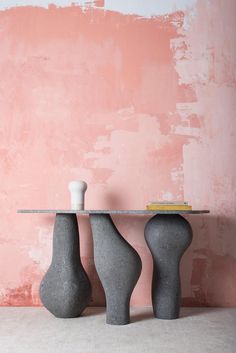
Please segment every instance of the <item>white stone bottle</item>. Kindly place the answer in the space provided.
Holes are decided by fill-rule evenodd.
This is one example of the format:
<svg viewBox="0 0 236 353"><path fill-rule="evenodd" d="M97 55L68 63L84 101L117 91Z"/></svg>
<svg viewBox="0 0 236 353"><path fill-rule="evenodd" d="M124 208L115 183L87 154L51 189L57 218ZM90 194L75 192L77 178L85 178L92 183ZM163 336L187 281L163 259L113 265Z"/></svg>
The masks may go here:
<svg viewBox="0 0 236 353"><path fill-rule="evenodd" d="M87 189L87 185L85 181L72 181L68 184L68 188L71 194L71 209L74 210L84 210L84 196Z"/></svg>

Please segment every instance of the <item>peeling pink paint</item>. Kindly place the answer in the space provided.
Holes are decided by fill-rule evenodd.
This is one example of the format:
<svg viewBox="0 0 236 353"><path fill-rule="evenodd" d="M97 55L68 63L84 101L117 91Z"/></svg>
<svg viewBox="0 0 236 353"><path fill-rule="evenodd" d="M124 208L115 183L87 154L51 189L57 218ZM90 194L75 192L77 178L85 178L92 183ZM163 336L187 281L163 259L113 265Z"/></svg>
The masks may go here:
<svg viewBox="0 0 236 353"><path fill-rule="evenodd" d="M236 107L235 91L236 86L235 73L236 52L234 42L235 23L234 16L236 5L235 1L212 1L207 3L201 0L197 2L196 17L191 20L189 28L182 32L186 49L181 60L177 60L176 67L181 82L190 86L194 89L197 101L189 104L189 113L199 120L195 126L199 129L199 139L192 139L184 149L184 194L196 208L201 207L211 208L211 215L203 220L195 221L194 228L196 234L192 248L192 255L186 260L185 265L192 268L188 283L185 289L185 296L191 298L194 304L199 304L215 306L235 306L236 290L236 264L235 260L236 246L235 236L236 224L236 166L235 159L236 141L235 137L236 127L235 119Z"/></svg>
<svg viewBox="0 0 236 353"><path fill-rule="evenodd" d="M187 305L210 305L225 306L236 305L235 236L236 170L234 161L235 139L235 84L234 67L236 54L233 41L235 1L229 0L222 10L220 1L208 2L207 6L198 0L195 17L183 12L148 19L90 8L83 12L78 6L59 8L52 6L48 8L20 7L0 12L0 112L1 118L0 171L1 175L0 198L2 217L0 236L0 305L39 305L38 288L40 280L50 262L53 216L16 215L16 208L65 208L69 207L68 181L76 179L85 179L89 186L86 196L86 208L143 208L150 199L188 199L195 208L209 208L212 212L209 217L191 217L194 231L194 241L182 262L183 303ZM142 234L147 217L127 217L127 222L118 216L115 220L120 231L139 253L143 262L143 272L132 297L132 305L149 305L152 268L151 258ZM80 218L80 227L82 260L93 285L92 305L104 305L104 295L94 267L90 226L87 218Z"/></svg>

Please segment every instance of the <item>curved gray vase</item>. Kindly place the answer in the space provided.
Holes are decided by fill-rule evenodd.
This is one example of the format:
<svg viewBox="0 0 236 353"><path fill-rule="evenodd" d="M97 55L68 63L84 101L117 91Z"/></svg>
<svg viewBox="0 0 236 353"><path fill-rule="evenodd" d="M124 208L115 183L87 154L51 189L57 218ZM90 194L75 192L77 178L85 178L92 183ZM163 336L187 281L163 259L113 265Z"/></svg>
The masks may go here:
<svg viewBox="0 0 236 353"><path fill-rule="evenodd" d="M91 286L87 275L82 265L80 258L79 236L77 218L75 214L57 214L56 217L53 236L53 254L51 264L40 285L40 293L41 301L48 310L57 317L62 318L71 318L80 316L82 312L88 304L91 297Z"/></svg>
<svg viewBox="0 0 236 353"><path fill-rule="evenodd" d="M192 230L190 224L182 216L174 214L164 214L152 217L151 220L147 222L145 229L145 238L148 246L152 254L153 262L152 299L154 316L163 319L174 319L179 317L180 306L181 302L181 289L179 269L179 264L182 256L191 243L192 239Z"/></svg>
<svg viewBox="0 0 236 353"><path fill-rule="evenodd" d="M114 325L124 325L130 322L129 304L131 295L134 288L140 275L142 266L141 259L137 253L125 239L124 239L115 226L109 214L91 214L90 217L92 229L94 246L94 257L96 269L104 289L106 298L107 313L106 314L106 323Z"/></svg>

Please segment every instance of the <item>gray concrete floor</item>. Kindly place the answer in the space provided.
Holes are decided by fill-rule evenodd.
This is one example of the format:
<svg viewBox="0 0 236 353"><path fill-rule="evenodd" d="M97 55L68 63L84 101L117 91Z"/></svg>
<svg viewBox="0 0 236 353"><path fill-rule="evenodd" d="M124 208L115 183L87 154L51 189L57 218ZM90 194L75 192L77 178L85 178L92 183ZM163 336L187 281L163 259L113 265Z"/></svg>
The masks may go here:
<svg viewBox="0 0 236 353"><path fill-rule="evenodd" d="M236 353L236 309L202 308L182 308L180 318L172 321L160 320L153 318L151 308L139 308L131 309L132 324L124 326L111 326L105 324L105 308L87 308L82 317L74 319L57 319L43 308L25 308L1 307L0 312L0 353L128 353Z"/></svg>

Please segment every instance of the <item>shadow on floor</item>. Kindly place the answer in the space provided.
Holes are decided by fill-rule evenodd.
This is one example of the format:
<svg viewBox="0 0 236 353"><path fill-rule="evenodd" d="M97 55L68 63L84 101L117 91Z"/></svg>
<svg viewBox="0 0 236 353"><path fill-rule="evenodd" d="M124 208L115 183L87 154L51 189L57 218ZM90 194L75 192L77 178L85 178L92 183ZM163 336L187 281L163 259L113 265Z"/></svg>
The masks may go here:
<svg viewBox="0 0 236 353"><path fill-rule="evenodd" d="M132 313L132 311L130 317L130 322L133 323L142 321L147 320L153 319L154 317L152 311L147 311L149 312L145 311L147 312Z"/></svg>
<svg viewBox="0 0 236 353"><path fill-rule="evenodd" d="M87 307L83 313L82 316L86 317L93 316L97 316L105 313L106 311L106 307Z"/></svg>

